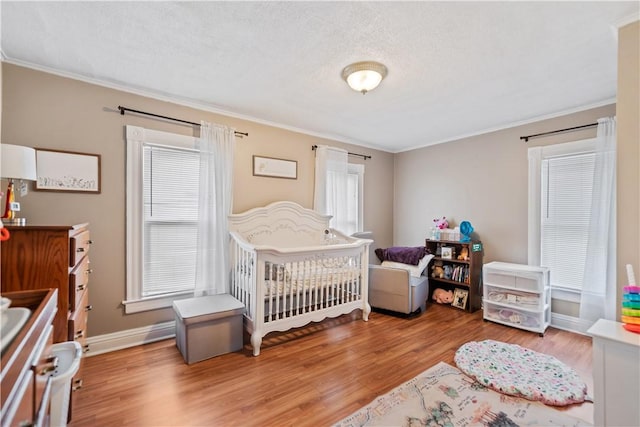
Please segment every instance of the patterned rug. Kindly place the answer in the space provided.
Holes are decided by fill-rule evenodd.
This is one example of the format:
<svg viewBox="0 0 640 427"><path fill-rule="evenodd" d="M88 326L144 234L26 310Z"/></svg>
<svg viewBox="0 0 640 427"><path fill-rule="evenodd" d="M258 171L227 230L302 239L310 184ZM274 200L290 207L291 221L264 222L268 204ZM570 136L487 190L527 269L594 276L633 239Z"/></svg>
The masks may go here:
<svg viewBox="0 0 640 427"><path fill-rule="evenodd" d="M359 426L481 426L591 426L587 422L568 415L544 404L501 394L482 386L456 368L441 362L404 384L383 395L353 414L335 424L336 427Z"/></svg>

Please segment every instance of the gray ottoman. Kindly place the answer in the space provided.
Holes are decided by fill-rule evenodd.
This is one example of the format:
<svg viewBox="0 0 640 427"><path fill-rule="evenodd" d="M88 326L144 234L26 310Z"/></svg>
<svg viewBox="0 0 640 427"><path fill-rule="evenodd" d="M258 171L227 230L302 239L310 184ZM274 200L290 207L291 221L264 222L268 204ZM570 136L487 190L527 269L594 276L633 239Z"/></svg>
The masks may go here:
<svg viewBox="0 0 640 427"><path fill-rule="evenodd" d="M186 363L190 364L223 354L240 350L243 345L243 321L244 305L229 294L220 294L173 301L173 306L175 314L176 328L176 344Z"/></svg>

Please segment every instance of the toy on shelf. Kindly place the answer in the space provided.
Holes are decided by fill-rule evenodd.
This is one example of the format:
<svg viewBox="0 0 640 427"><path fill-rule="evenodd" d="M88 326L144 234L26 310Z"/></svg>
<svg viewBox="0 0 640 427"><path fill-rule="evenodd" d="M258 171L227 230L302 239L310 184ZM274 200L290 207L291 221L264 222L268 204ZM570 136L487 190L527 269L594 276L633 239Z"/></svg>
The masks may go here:
<svg viewBox="0 0 640 427"><path fill-rule="evenodd" d="M450 290L445 290L440 288L436 288L433 293L432 296L432 300L440 304L451 304L453 301L453 292Z"/></svg>
<svg viewBox="0 0 640 427"><path fill-rule="evenodd" d="M463 221L460 225L460 233L461 235L460 242L468 242L472 241L470 236L474 229L471 224L471 223L467 221Z"/></svg>
<svg viewBox="0 0 640 427"><path fill-rule="evenodd" d="M627 330L636 333L640 333L640 286L637 286L634 275L633 268L630 264L626 265L628 280L628 286L623 287L622 314L621 319L623 323L623 327Z"/></svg>
<svg viewBox="0 0 640 427"><path fill-rule="evenodd" d="M444 270L441 265L434 265L432 268L432 277L435 278L443 278L444 276Z"/></svg>
<svg viewBox="0 0 640 427"><path fill-rule="evenodd" d="M435 227L441 230L443 229L447 229L449 226L449 224L445 217L442 217L442 219L437 219L437 218L433 220Z"/></svg>

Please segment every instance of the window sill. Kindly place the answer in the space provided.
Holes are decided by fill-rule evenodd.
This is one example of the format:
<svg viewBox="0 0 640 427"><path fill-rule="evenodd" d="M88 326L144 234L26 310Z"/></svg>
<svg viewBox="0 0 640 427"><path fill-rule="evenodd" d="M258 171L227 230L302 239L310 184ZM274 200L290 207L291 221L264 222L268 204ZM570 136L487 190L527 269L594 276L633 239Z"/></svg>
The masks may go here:
<svg viewBox="0 0 640 427"><path fill-rule="evenodd" d="M189 298L193 297L193 292L176 294L133 300L122 301L125 308L125 314L129 314L160 309L172 307L173 301Z"/></svg>
<svg viewBox="0 0 640 427"><path fill-rule="evenodd" d="M577 290L573 289L566 288L552 287L551 292L551 298L557 300L565 301L575 303L580 303L581 297L581 292Z"/></svg>

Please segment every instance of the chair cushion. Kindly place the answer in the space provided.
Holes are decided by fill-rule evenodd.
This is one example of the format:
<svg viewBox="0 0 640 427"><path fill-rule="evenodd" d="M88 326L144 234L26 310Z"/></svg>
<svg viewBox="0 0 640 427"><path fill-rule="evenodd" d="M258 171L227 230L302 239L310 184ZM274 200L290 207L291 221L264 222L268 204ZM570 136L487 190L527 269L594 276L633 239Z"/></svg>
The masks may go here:
<svg viewBox="0 0 640 427"><path fill-rule="evenodd" d="M419 261L418 265L413 265L396 262L390 261L383 261L380 265L384 267L395 268L403 269L409 272L412 277L419 278L431 260L435 256L431 255L426 255Z"/></svg>

